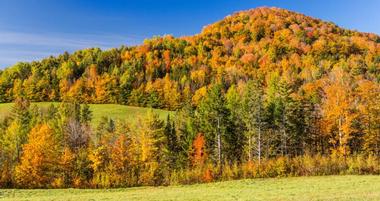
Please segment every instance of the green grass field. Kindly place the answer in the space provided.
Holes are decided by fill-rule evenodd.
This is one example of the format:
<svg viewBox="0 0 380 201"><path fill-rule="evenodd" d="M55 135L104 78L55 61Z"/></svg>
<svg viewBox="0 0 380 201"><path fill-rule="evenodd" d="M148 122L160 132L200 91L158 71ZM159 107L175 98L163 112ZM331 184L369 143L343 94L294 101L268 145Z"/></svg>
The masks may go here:
<svg viewBox="0 0 380 201"><path fill-rule="evenodd" d="M125 120L133 122L140 116L144 116L148 112L149 108L136 107L114 104L89 104L90 108L93 113L92 125L98 125L100 119L104 116L109 117L115 120L119 119L120 120ZM9 115L13 105L13 103L4 103L0 105L0 119L4 118L7 115ZM169 113L169 111L157 109L153 109L154 112L158 114L160 118L165 119ZM52 102L42 102L40 103L31 103L43 108L48 108ZM58 105L59 103L52 103Z"/></svg>
<svg viewBox="0 0 380 201"><path fill-rule="evenodd" d="M380 200L380 176L323 176L319 177L304 177L284 178L262 179L232 181L215 183L183 186L159 187L144 187L120 189L95 190L67 189L41 190L0 190L0 200L19 201L48 201L52 200L57 201L81 201L100 200L133 201L137 200L148 201L157 201L161 200L172 201L178 200L193 201L210 201L251 200L274 201L315 201L320 200L343 201L355 201Z"/></svg>

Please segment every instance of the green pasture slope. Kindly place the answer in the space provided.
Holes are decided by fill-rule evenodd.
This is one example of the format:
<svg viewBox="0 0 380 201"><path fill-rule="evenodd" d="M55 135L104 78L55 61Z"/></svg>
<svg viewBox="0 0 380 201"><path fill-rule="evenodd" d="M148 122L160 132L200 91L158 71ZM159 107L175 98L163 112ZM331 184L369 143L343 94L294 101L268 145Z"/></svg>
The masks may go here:
<svg viewBox="0 0 380 201"><path fill-rule="evenodd" d="M103 116L109 117L115 120L119 119L120 120L126 120L132 122L136 121L137 117L142 117L147 114L149 108L136 107L114 104L89 104L90 108L93 113L93 117L92 124L96 126L99 122ZM4 116L9 115L13 105L13 103L4 103L0 105L0 119L4 118ZM158 114L160 118L165 119L170 112L165 110L153 109L154 112ZM52 104L58 105L60 103L44 102L38 103L32 103L32 105L35 104L40 107L44 108L48 108Z"/></svg>
<svg viewBox="0 0 380 201"><path fill-rule="evenodd" d="M100 190L86 189L62 189L40 190L0 190L0 201L53 201L103 201L107 200L124 201L228 201L232 201L236 200L249 201L315 201L319 200L328 201L376 201L380 200L380 176L322 176L320 177L305 177L283 178L243 180L205 184L182 186L158 187L143 187L119 189L104 189Z"/></svg>

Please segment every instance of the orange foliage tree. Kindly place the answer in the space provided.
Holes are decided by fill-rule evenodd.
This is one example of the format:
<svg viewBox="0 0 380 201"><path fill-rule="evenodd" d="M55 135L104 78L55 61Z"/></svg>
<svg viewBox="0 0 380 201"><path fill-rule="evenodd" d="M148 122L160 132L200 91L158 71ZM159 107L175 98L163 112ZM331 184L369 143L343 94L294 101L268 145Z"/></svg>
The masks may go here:
<svg viewBox="0 0 380 201"><path fill-rule="evenodd" d="M205 164L207 157L207 155L205 151L205 143L206 143L204 135L201 133L199 133L196 137L193 142L193 147L192 160L193 166L197 167L201 167Z"/></svg>

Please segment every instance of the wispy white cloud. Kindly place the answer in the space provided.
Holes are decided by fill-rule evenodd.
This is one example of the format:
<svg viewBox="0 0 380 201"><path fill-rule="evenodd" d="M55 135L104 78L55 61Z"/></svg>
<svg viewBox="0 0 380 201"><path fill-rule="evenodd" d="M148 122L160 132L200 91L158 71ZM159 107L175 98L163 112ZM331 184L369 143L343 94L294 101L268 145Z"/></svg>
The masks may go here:
<svg viewBox="0 0 380 201"><path fill-rule="evenodd" d="M36 60L53 55L57 55L63 52L48 51L38 50L25 50L27 49L20 50L16 48L17 49L6 50L8 49L0 49L0 69L16 63L19 62L31 61Z"/></svg>
<svg viewBox="0 0 380 201"><path fill-rule="evenodd" d="M80 49L94 47L98 47L104 49L108 49L114 47L118 47L122 45L135 45L142 42L145 37L131 36L125 36L109 34L74 34L46 33L28 33L8 31L0 31L0 69L20 61L29 61L38 60L51 55L56 55L67 51L71 52Z"/></svg>
<svg viewBox="0 0 380 201"><path fill-rule="evenodd" d="M74 48L79 48L96 46L104 48L108 48L112 47L118 43L119 45L124 44L133 45L137 43L143 39L142 37L132 36L124 36L108 34L59 34L55 33L45 34L28 33L16 32L0 32L0 45L24 45L47 46L56 46Z"/></svg>

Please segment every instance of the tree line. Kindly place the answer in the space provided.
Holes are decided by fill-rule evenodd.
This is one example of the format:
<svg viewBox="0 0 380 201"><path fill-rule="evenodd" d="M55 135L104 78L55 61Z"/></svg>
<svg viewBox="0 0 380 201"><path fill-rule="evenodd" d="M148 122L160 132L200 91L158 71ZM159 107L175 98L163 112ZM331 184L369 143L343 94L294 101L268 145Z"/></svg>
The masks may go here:
<svg viewBox="0 0 380 201"><path fill-rule="evenodd" d="M150 112L143 118L139 118L135 123L104 117L96 127L91 126L92 113L87 105L81 105L77 103L62 103L58 106L52 105L46 109L31 106L27 99L17 99L11 115L5 118L0 124L0 186L5 187L36 188L69 187L125 187L130 186L183 184L245 178L297 175L317 175L351 173L361 174L380 173L379 159L380 149L380 107L378 85L368 82L363 82L353 90L346 85L345 74L339 69L329 77L335 81L326 86L322 102L307 101L293 93L291 88L275 74L267 86L271 90L264 91L260 80L250 80L224 90L223 82L211 85L195 107L190 102L165 120L159 119L157 114Z"/></svg>

